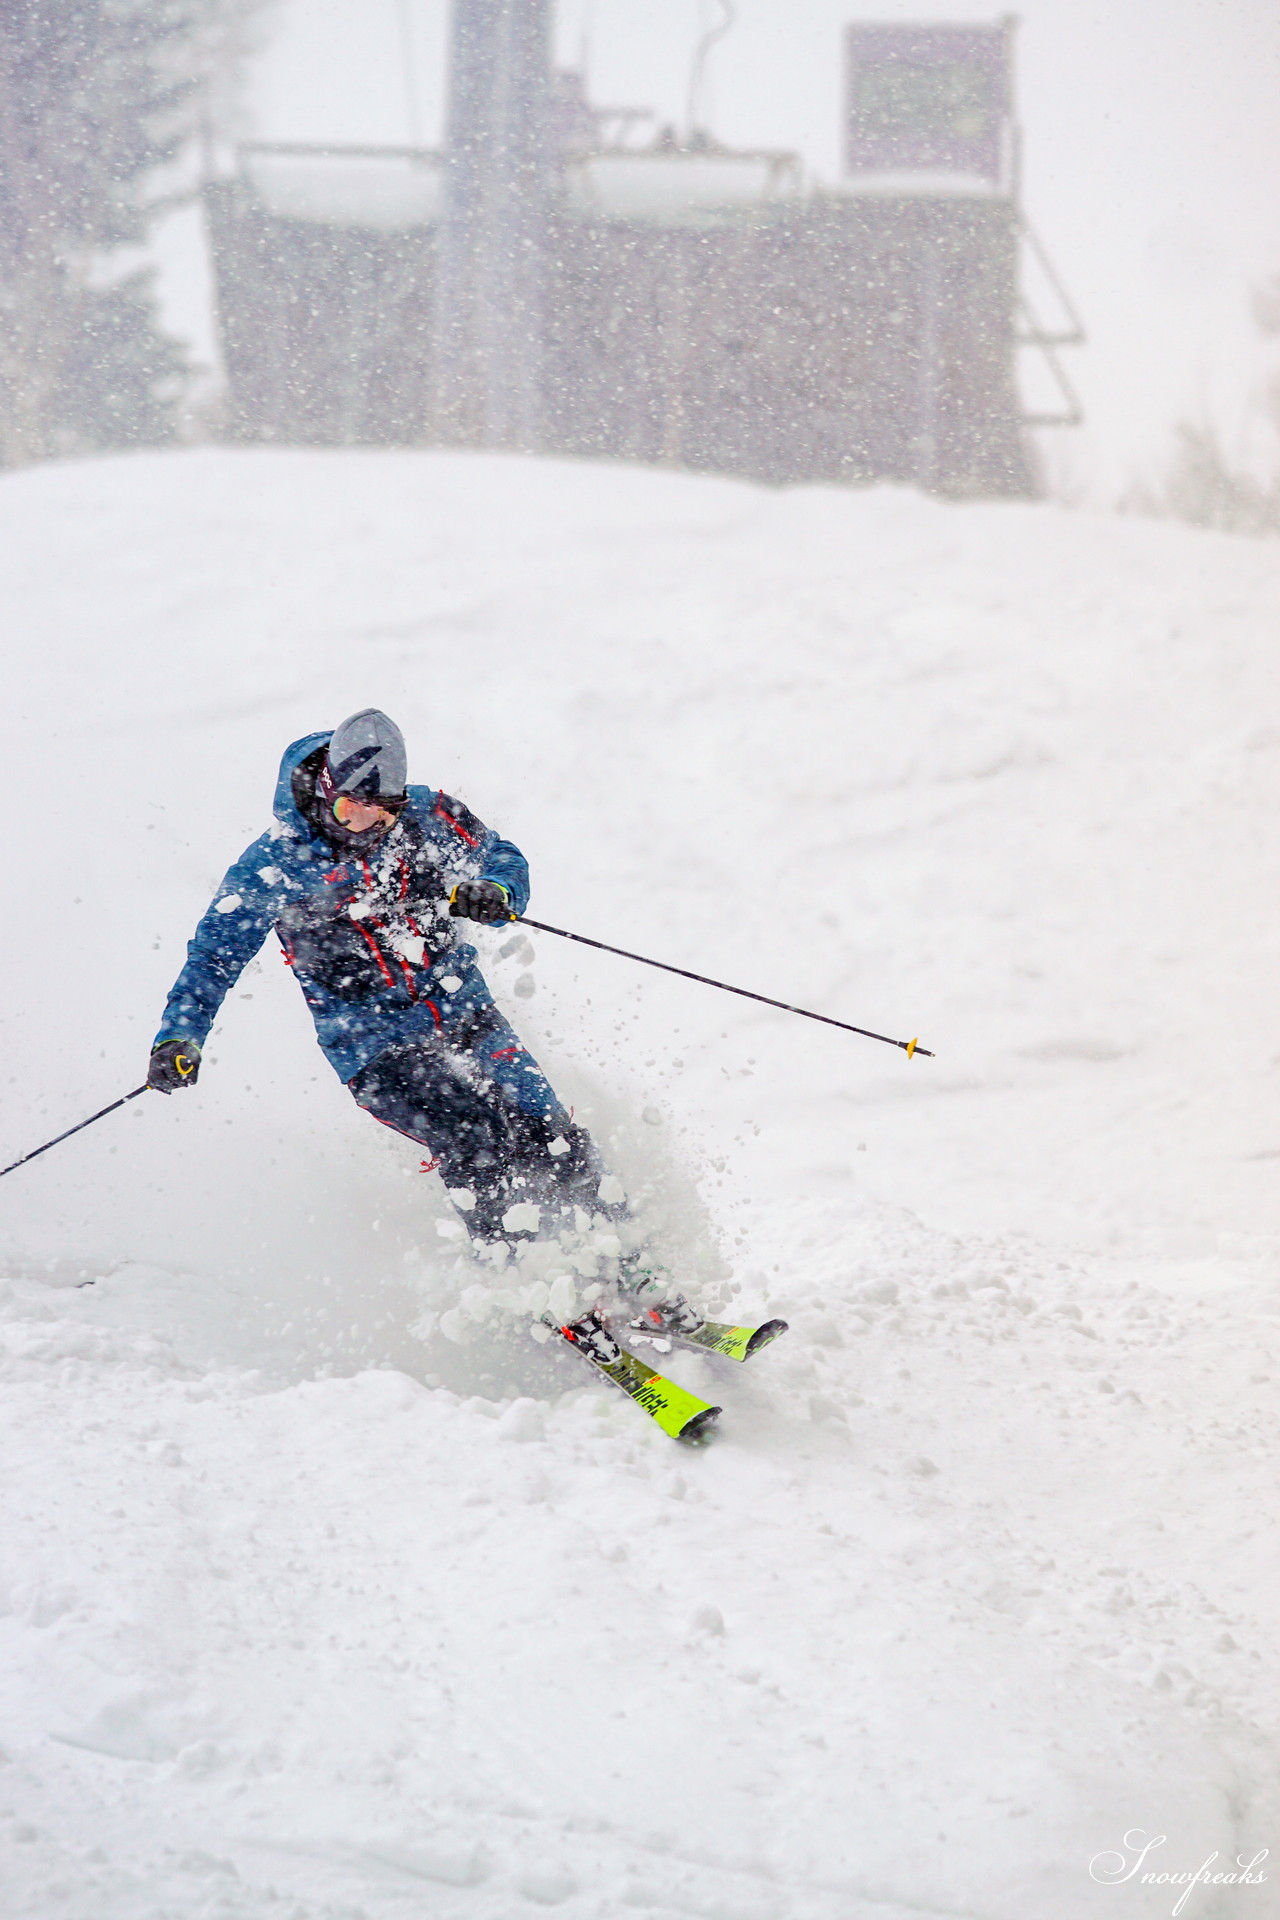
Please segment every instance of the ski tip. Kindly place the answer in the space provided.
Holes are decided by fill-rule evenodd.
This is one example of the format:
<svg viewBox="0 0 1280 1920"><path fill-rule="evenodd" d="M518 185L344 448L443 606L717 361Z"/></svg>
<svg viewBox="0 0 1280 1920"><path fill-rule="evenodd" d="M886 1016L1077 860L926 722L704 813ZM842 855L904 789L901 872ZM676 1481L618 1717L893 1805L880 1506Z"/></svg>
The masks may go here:
<svg viewBox="0 0 1280 1920"><path fill-rule="evenodd" d="M754 1331L745 1348L744 1358L748 1358L787 1331L790 1324L781 1319L773 1319L764 1323Z"/></svg>
<svg viewBox="0 0 1280 1920"><path fill-rule="evenodd" d="M677 1437L683 1443L695 1445L704 1443L709 1436L722 1410L719 1406L707 1406L694 1413L681 1429Z"/></svg>

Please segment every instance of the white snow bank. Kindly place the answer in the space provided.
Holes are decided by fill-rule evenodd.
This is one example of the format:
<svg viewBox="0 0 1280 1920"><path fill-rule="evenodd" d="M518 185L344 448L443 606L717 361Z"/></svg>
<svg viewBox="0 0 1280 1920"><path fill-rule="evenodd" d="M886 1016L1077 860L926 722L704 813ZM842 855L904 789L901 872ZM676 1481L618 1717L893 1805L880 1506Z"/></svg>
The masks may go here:
<svg viewBox="0 0 1280 1920"><path fill-rule="evenodd" d="M530 853L536 916L937 1048L926 1062L535 935L510 940L491 977L521 1031L660 1222L666 1252L724 1314L785 1313L794 1331L748 1367L673 1355L668 1371L727 1408L717 1444L691 1457L467 1294L486 1277L435 1229L453 1215L420 1157L360 1116L317 1052L294 983L268 948L227 1004L193 1095L145 1098L0 1183L0 1356L7 1476L0 1554L0 1845L9 1912L51 1920L298 1916L711 1914L741 1920L899 1920L921 1911L1017 1920L1168 1913L1169 1885L1100 1885L1088 1864L1134 1829L1166 1836L1152 1871L1245 1857L1276 1841L1273 1474L1276 1323L1276 550L1262 544L1026 507L944 507L897 491L772 493L717 480L475 456L200 452L51 467L0 481L11 835L1 1164L135 1084L184 940L232 857L265 822L281 746L370 702L402 720L415 777L453 789ZM1272 1882L1190 1895L1184 1913L1268 1920Z"/></svg>

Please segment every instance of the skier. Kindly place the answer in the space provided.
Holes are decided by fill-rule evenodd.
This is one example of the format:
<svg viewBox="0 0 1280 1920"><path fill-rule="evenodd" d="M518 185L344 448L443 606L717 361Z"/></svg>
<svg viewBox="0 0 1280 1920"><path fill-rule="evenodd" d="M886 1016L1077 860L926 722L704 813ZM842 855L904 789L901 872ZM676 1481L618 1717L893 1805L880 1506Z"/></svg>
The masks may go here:
<svg viewBox="0 0 1280 1920"><path fill-rule="evenodd" d="M276 789L273 825L231 866L189 944L187 960L170 993L150 1057L147 1085L165 1094L196 1084L204 1041L227 993L273 928L310 1008L322 1050L357 1102L375 1118L426 1147L475 1241L491 1245L525 1228L503 1220L515 1206L532 1202L543 1232L570 1224L576 1206L616 1221L626 1218L626 1204L601 1201L602 1160L588 1133L575 1122L490 995L472 946L461 940L459 921L496 925L522 914L530 892L524 856L446 792L406 784L407 756L399 728L381 711L365 708L330 731L309 734L285 749ZM622 1261L621 1283L656 1332L695 1332L704 1322L657 1270L636 1255ZM575 1324L587 1346L603 1351L599 1315Z"/></svg>

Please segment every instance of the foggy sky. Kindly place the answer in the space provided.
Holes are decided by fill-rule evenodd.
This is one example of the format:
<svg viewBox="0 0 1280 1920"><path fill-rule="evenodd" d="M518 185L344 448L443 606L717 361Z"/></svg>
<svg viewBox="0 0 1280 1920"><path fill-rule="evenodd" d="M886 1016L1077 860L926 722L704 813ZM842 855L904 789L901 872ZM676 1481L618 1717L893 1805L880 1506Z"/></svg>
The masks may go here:
<svg viewBox="0 0 1280 1920"><path fill-rule="evenodd" d="M1276 448L1266 431L1245 442L1250 406L1280 364L1280 348L1259 341L1249 310L1250 289L1280 271L1280 11L1273 0L1026 0L1019 16L1017 83L1024 142L1024 205L1083 314L1091 341L1066 357L1087 408L1087 428L1045 436L1056 472L1097 500L1112 498L1134 476L1159 471L1175 419L1216 420L1233 451L1267 458ZM246 128L259 138L380 141L441 138L446 0L274 0L246 96ZM840 29L849 20L995 19L962 0L738 0L738 24L712 55L702 117L728 143L795 147L819 181L839 178ZM692 51L702 25L720 16L710 0L559 0L559 57L578 65L585 48L592 96L602 103L654 106L665 120L682 121ZM199 294L191 274L174 295L189 333L200 333ZM400 6L412 28L412 87L406 85Z"/></svg>

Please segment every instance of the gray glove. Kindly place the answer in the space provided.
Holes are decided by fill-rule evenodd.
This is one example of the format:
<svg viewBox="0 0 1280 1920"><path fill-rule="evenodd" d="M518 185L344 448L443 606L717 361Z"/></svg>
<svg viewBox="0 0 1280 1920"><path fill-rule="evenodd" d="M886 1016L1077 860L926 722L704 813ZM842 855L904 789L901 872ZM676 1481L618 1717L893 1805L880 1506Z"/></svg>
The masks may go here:
<svg viewBox="0 0 1280 1920"><path fill-rule="evenodd" d="M176 1038L162 1041L152 1050L146 1084L148 1088L168 1094L177 1089L194 1085L198 1076L201 1057L200 1047L192 1041Z"/></svg>
<svg viewBox="0 0 1280 1920"><path fill-rule="evenodd" d="M505 886L492 880L481 879L459 883L451 894L449 910L451 916L468 918L486 924L496 924L513 918L509 892Z"/></svg>

